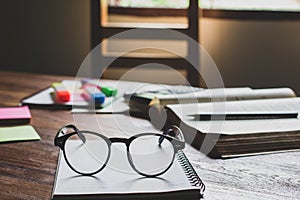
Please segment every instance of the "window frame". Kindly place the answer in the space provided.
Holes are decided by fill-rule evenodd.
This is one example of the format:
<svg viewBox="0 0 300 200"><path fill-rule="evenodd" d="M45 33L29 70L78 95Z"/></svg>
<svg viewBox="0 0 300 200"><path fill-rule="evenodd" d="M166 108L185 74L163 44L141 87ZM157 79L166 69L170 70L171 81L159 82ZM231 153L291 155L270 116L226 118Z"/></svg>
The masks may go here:
<svg viewBox="0 0 300 200"><path fill-rule="evenodd" d="M228 19L252 20L300 20L300 12L293 11L263 10L241 10L219 9L207 9L199 8L200 10L199 12L201 17L207 18ZM125 15L140 16L149 17L158 16L181 17L186 16L187 12L187 9L167 8L149 8L127 7L121 7L109 6L108 11L110 14Z"/></svg>

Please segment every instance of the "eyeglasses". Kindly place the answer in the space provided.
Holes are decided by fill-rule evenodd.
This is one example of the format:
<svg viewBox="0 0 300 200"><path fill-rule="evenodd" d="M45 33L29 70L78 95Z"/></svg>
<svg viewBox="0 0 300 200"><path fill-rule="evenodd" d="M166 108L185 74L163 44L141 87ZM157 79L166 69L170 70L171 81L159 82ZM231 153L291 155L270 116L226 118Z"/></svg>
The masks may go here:
<svg viewBox="0 0 300 200"><path fill-rule="evenodd" d="M111 147L112 143L124 143L126 146L128 160L132 168L139 174L148 177L153 177L158 176L166 172L172 165L177 152L185 147L184 137L180 129L176 126L172 126L165 130L163 134L155 133L143 133L135 135L129 138L108 138L101 134L95 132L84 130L80 130L73 125L66 125L59 130L54 140L54 144L59 147L63 152L64 158L69 167L78 174L85 175L93 175L104 169L108 162L111 154ZM80 158L83 158L88 161L83 162Z"/></svg>

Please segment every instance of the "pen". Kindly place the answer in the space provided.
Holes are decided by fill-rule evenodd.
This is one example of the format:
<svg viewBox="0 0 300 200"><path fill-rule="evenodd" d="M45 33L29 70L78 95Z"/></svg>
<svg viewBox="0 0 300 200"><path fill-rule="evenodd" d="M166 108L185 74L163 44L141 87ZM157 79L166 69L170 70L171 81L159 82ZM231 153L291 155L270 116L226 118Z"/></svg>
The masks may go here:
<svg viewBox="0 0 300 200"><path fill-rule="evenodd" d="M105 95L100 91L99 87L90 84L86 84L82 86L82 88L84 91L82 94L83 98L89 101L93 102L98 105L99 104L103 104L105 101Z"/></svg>
<svg viewBox="0 0 300 200"><path fill-rule="evenodd" d="M65 88L62 83L58 82L54 82L53 84L52 82L52 88L54 89L55 95L55 100L61 102L66 102L70 101L70 94Z"/></svg>
<svg viewBox="0 0 300 200"><path fill-rule="evenodd" d="M242 114L244 113L239 114L235 114L229 113L231 114L227 114L223 113L225 114L197 114L187 115L195 118L193 119L196 120L201 120L205 121L214 120L248 120L267 119L277 119L292 118L296 118L298 117L298 113L248 113Z"/></svg>

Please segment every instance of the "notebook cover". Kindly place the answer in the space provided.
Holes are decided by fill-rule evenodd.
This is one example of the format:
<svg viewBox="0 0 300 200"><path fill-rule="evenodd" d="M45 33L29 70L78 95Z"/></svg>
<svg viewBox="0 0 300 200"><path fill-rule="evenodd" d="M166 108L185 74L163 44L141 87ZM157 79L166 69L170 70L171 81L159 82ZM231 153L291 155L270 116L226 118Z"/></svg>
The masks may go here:
<svg viewBox="0 0 300 200"><path fill-rule="evenodd" d="M205 188L203 183L182 151L179 151L171 168L164 174L155 178L147 178L140 175L133 171L128 164L123 151L117 147L112 154L110 159L110 164L102 171L93 176L85 176L79 175L72 171L67 165L61 151L58 161L58 165L56 173L55 184L53 188L52 199L142 199L176 199L180 198L193 199L200 199L203 195Z"/></svg>

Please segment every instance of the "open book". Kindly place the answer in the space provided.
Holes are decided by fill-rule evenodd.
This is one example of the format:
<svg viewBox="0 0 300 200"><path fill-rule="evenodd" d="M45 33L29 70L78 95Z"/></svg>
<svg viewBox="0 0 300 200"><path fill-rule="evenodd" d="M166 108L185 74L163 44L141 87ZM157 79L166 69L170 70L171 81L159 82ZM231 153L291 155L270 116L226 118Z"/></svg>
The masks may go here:
<svg viewBox="0 0 300 200"><path fill-rule="evenodd" d="M56 175L55 184L53 190L52 199L150 199L176 199L180 198L191 199L199 199L203 194L205 187L185 155L182 151L179 151L173 164L167 172L160 176L153 178L146 178L136 173L130 166L126 157L126 152L118 147L112 145L112 155L107 166L100 172L93 176L86 176L78 175L69 168L64 159L61 151L60 153ZM85 158L77 158L84 162L85 162Z"/></svg>
<svg viewBox="0 0 300 200"><path fill-rule="evenodd" d="M172 104L199 103L205 102L228 101L250 100L255 99L287 98L296 96L293 90L289 88L274 88L256 89L252 89L248 87L224 88L205 89L201 88L187 87L184 89L177 90L179 89L174 90L175 87L169 87L165 86L161 91L151 92L145 92L134 94L129 98L129 105L131 113L137 113L139 112L145 115L147 115L150 107L153 105L157 105L164 106ZM142 116L147 118L149 116Z"/></svg>
<svg viewBox="0 0 300 200"><path fill-rule="evenodd" d="M274 152L300 150L300 121L298 114L300 111L300 98L279 98L275 99L267 99L239 101L218 102L191 104L176 104L166 106L168 123L177 124L184 132L186 141L196 148L214 158L224 158ZM265 117L266 113L283 117L268 119L264 118L258 119L242 119L226 120L226 115L234 114L247 115L260 114ZM223 120L219 119L215 120L202 120L191 116L196 114L214 114L223 115ZM293 115L287 115L288 117L283 116L288 113L293 113Z"/></svg>

